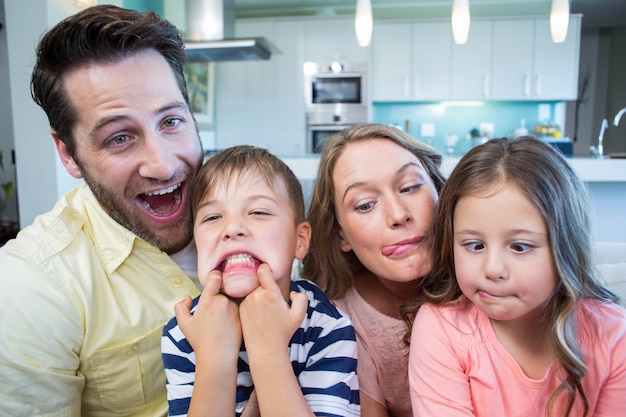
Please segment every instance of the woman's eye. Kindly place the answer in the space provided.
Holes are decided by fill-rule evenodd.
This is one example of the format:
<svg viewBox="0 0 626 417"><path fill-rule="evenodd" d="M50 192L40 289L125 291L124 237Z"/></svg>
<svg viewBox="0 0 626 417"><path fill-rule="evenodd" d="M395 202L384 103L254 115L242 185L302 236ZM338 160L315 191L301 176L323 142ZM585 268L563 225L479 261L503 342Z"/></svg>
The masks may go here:
<svg viewBox="0 0 626 417"><path fill-rule="evenodd" d="M406 193L418 190L420 187L421 189L422 184L415 184L411 185L401 188L400 192L402 193Z"/></svg>
<svg viewBox="0 0 626 417"><path fill-rule="evenodd" d="M369 211L373 207L373 203L371 202L367 202L365 203L359 204L355 206L355 210L359 212L365 212Z"/></svg>

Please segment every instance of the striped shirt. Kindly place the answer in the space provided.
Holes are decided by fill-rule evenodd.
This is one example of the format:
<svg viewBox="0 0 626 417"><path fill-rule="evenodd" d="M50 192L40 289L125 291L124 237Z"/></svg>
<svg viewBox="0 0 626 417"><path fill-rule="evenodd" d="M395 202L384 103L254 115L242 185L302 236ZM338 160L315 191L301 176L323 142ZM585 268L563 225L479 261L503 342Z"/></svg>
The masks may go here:
<svg viewBox="0 0 626 417"><path fill-rule="evenodd" d="M334 417L360 416L360 407L357 377L357 352L355 332L349 317L338 310L318 287L310 281L298 279L292 280L290 290L306 294L309 300L307 313L302 323L291 339L288 348L292 366L306 401L315 415ZM170 416L186 416L189 408L194 382L196 357L194 352L178 326L177 322L175 317L165 325L162 341L162 349L165 372ZM242 413L254 388L245 348L242 344L239 356L236 401L236 411L237 417ZM195 308L198 298L193 301L192 312Z"/></svg>

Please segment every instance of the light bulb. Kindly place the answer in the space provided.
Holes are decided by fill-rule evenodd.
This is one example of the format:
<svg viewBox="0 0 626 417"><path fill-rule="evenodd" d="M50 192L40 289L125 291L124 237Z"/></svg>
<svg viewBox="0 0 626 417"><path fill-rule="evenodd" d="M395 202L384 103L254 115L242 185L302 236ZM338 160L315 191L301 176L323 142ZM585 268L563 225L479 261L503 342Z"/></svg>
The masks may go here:
<svg viewBox="0 0 626 417"><path fill-rule="evenodd" d="M569 25L570 9L569 0L553 0L551 8L550 21L551 36L554 43L560 43L564 42L567 36L568 26Z"/></svg>
<svg viewBox="0 0 626 417"><path fill-rule="evenodd" d="M453 5L451 18L451 22L454 40L456 44L465 44L468 39L470 24L470 19L469 0L454 0Z"/></svg>
<svg viewBox="0 0 626 417"><path fill-rule="evenodd" d="M355 31L358 44L362 47L366 47L369 46L371 40L373 28L373 20L372 15L371 0L357 0L355 20Z"/></svg>

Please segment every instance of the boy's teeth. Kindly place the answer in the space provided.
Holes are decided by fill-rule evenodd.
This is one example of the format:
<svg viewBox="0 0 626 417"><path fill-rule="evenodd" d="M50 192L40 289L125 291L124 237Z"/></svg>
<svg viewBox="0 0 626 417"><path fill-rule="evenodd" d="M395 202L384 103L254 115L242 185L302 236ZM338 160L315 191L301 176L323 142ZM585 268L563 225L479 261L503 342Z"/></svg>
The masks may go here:
<svg viewBox="0 0 626 417"><path fill-rule="evenodd" d="M254 265L255 259L251 255L247 254L235 254L237 255L232 255L227 258L224 263L224 269L231 268L237 266L243 266L249 264Z"/></svg>

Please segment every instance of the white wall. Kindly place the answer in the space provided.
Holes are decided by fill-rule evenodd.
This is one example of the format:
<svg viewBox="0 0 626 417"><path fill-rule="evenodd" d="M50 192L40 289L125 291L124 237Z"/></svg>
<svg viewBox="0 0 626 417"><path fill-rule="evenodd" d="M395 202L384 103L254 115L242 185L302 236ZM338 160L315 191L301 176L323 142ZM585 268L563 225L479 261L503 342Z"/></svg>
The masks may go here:
<svg viewBox="0 0 626 417"><path fill-rule="evenodd" d="M65 192L79 182L67 174L58 157L49 130L49 126L46 115L33 101L30 94L30 78L35 58L35 48L42 34L59 21L81 9L69 0L30 0L14 1L2 0L5 16L5 30L6 42L8 62L8 81L10 85L10 112L0 114L2 125L13 129L13 143L7 145L15 147L17 179L16 177L17 200L19 207L19 218L21 227L30 224L36 216L49 210Z"/></svg>

